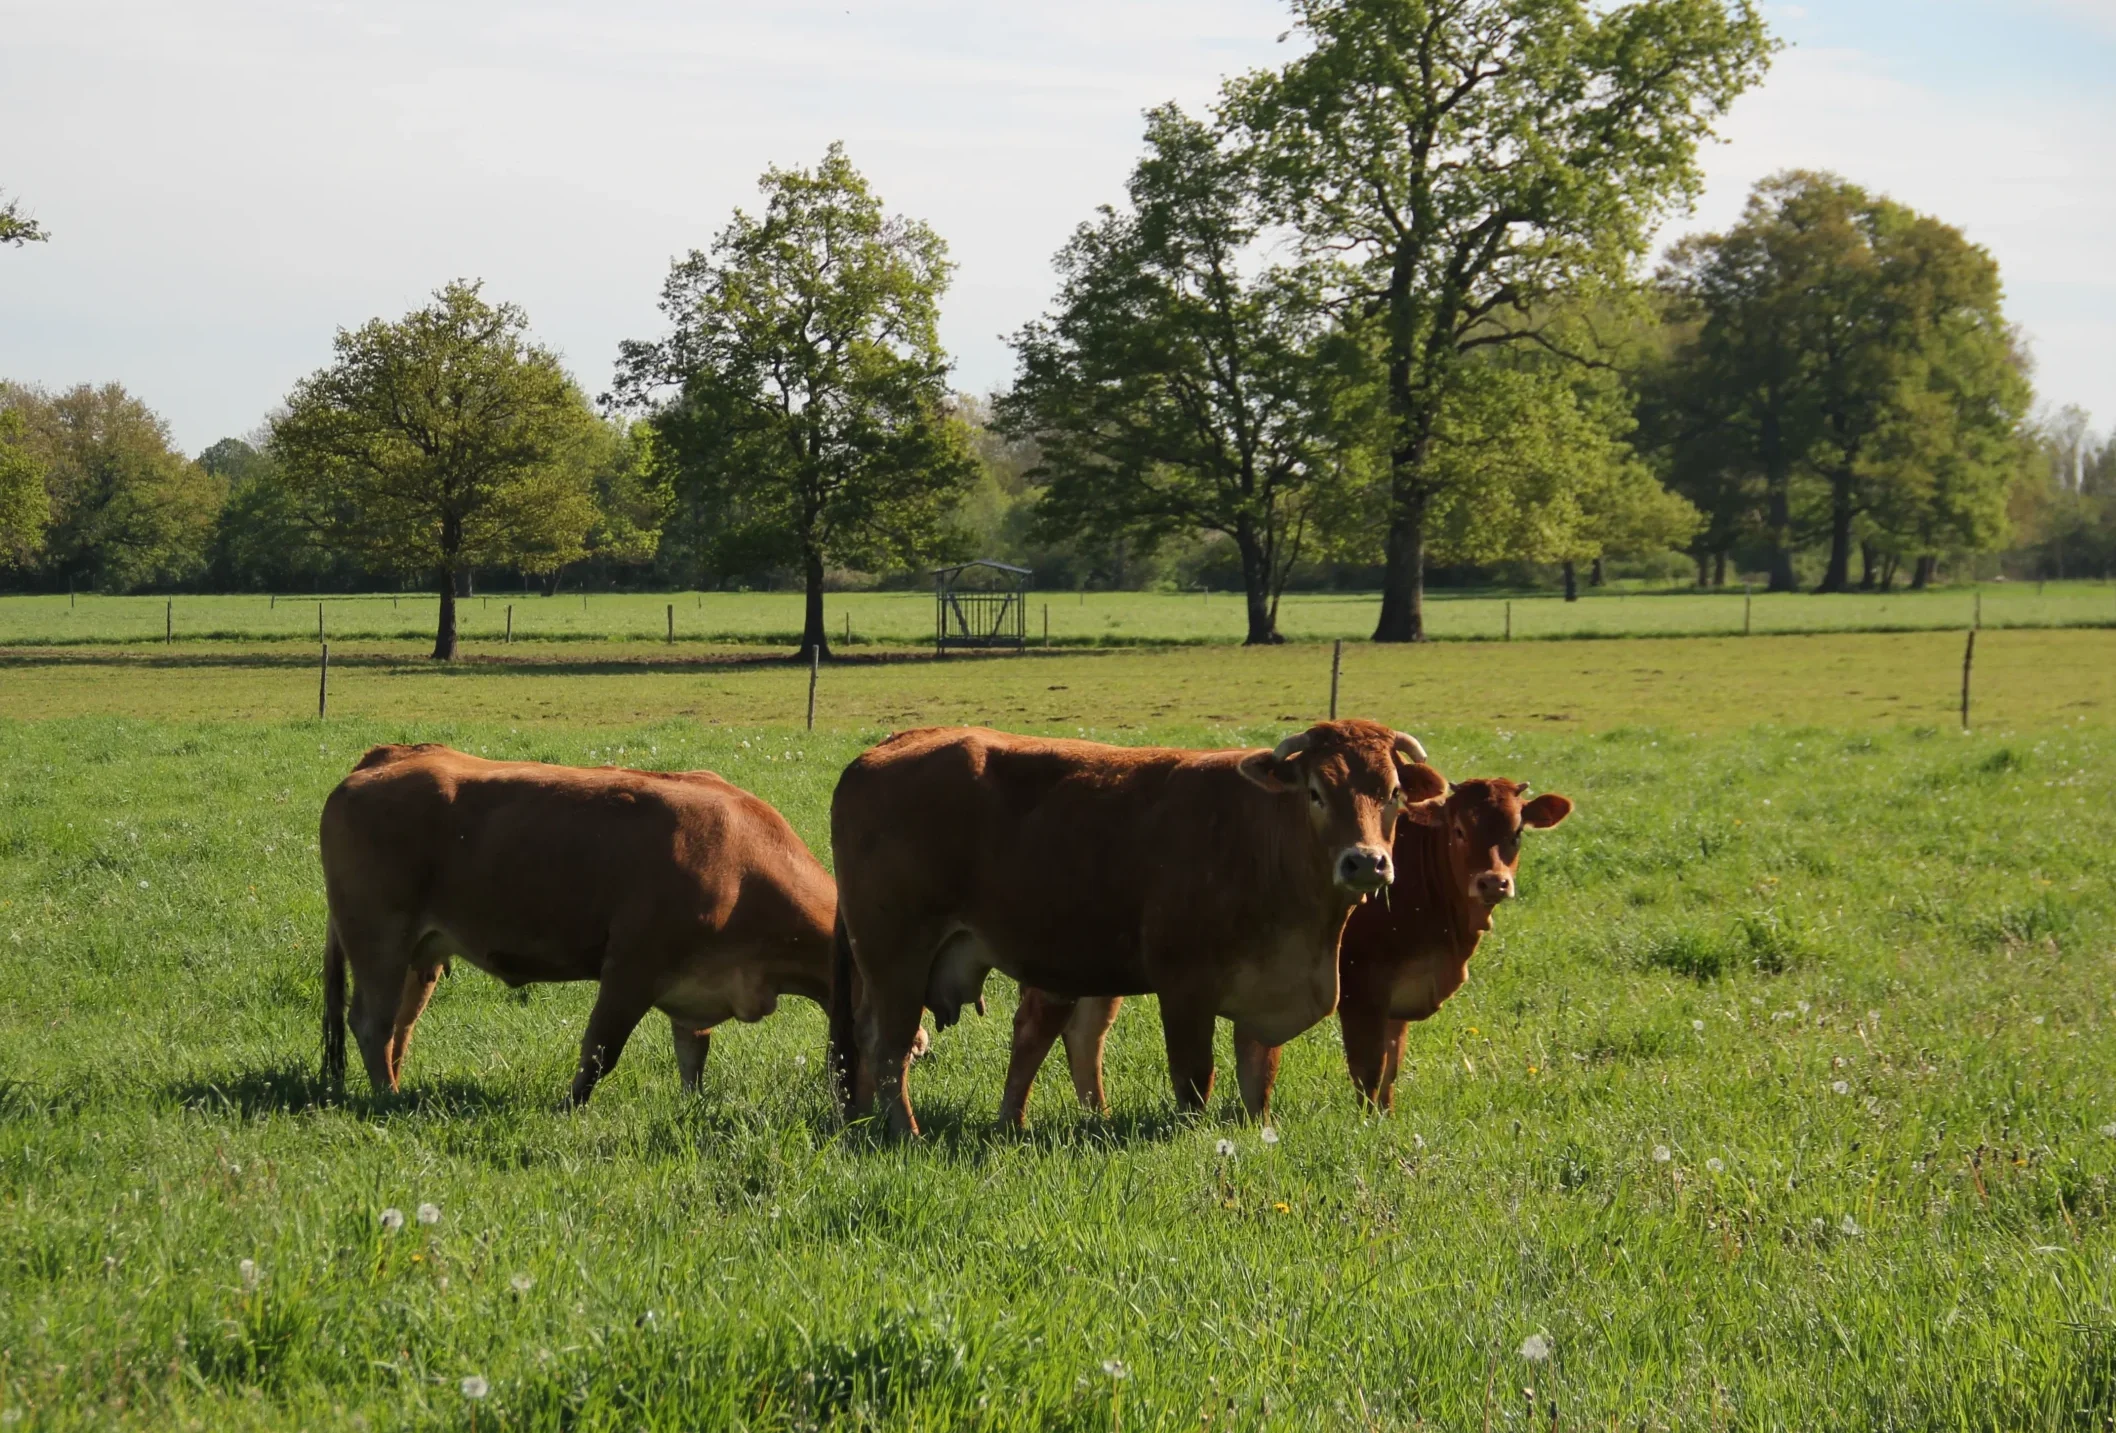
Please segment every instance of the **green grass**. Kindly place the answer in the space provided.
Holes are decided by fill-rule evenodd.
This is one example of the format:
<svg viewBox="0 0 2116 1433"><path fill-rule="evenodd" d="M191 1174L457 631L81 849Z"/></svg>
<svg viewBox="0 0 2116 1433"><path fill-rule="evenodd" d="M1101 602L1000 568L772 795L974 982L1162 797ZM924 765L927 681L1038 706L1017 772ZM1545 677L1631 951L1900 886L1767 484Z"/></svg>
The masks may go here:
<svg viewBox="0 0 2116 1433"><path fill-rule="evenodd" d="M348 596L0 597L0 647L176 641L316 641L319 602L328 639L432 641L438 602L428 594ZM511 606L515 642L663 642L671 606L679 644L794 645L799 640L802 598L796 593L563 594L550 598L515 593L469 598L458 607L463 640L479 650L501 646ZM2116 588L2100 583L1992 584L1919 593L1756 596L1750 620L1754 633L1958 629L1970 624L1980 599L1986 627L2116 626ZM1743 630L1744 596L1734 592L1593 594L1569 605L1553 594L1510 597L1429 593L1428 622L1433 636L1451 641L1501 638L1509 618L1517 640L1583 637L1717 635ZM1119 593L1030 593L1027 620L1031 640L1041 642L1046 612L1054 646L1106 646L1239 642L1247 629L1238 594ZM833 640L862 645L927 646L933 634L933 596L922 591L830 594L825 608ZM1291 594L1282 603L1279 627L1290 640L1364 639L1372 633L1379 599L1371 594Z"/></svg>
<svg viewBox="0 0 2116 1433"><path fill-rule="evenodd" d="M816 734L757 717L632 719L598 696L538 721L492 715L486 693L525 681L622 684L643 709L663 675L409 674L389 709L329 722L92 716L0 721L0 1412L27 1427L360 1428L1049 1427L1548 1427L1684 1427L2094 1428L2116 1414L2116 811L2107 669L2079 650L2023 654L2051 691L1968 735L1879 712L1801 726L1744 722L1735 659L1799 649L1814 670L1844 659L1848 638L1743 644L1713 681L1623 692L1578 728L1441 708L1366 669L1347 706L1417 730L1450 775L1508 774L1576 798L1576 816L1530 845L1522 886L1457 999L1413 1032L1394 1117L1360 1117L1329 1025L1288 1048L1271 1146L1227 1109L1196 1123L1175 1118L1150 1001L1126 1013L1111 1042L1111 1119L1077 1114L1058 1068L1046 1071L1026 1138L993 1130L1012 994L996 979L992 1015L947 1032L913 1081L928 1140L892 1146L832 1118L821 1066L823 1020L805 1004L717 1041L702 1097L680 1095L665 1034L648 1024L586 1112L558 1110L590 991L504 988L461 969L422 1021L402 1098L325 1100L315 1082L322 906L313 845L319 800L370 741L417 737L540 760L713 767L778 804L820 852L835 772L880 729L840 716ZM1078 710L1014 713L1005 724L1194 743L1274 740L1284 725L1247 696L1203 716L1204 653L872 669L917 700L990 700L1039 674ZM155 710L169 668L94 665L105 712ZM1483 663L1531 686L1567 669L1489 647ZM385 1233L378 1212L426 1202L441 1221ZM1622 661L1660 663L1660 644L1596 644Z"/></svg>

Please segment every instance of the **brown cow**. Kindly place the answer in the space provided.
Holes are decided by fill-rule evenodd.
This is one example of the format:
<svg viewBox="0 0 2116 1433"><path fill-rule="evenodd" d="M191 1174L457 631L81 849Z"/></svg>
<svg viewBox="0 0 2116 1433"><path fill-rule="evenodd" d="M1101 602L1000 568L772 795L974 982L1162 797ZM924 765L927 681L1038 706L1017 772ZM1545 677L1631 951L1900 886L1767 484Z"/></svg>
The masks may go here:
<svg viewBox="0 0 2116 1433"><path fill-rule="evenodd" d="M1446 801L1407 807L1397 826L1393 847L1397 875L1385 898L1368 898L1345 924L1339 948L1340 995L1338 1014L1350 1075L1365 1102L1390 1109L1409 1021L1426 1019L1466 981L1466 967L1499 904L1513 897L1523 832L1557 826L1573 809L1569 798L1549 793L1523 802L1528 787L1507 780L1472 780L1451 788ZM1033 1081L1054 1042L1063 1037L1076 1094L1090 1110L1103 1112L1102 1047L1122 1000L1113 998L1070 1000L1033 987L1023 987L1014 1022L1014 1039L1000 1117L1003 1123L1022 1126ZM1241 1049L1238 1058L1266 1075L1276 1074L1278 1052Z"/></svg>
<svg viewBox="0 0 2116 1433"><path fill-rule="evenodd" d="M1445 790L1415 740L1372 722L1321 723L1269 750L1198 752L1016 736L977 728L929 729L899 735L855 759L837 784L831 819L841 898L831 1031L835 1066L852 1108L865 1108L880 1083L891 1129L916 1134L905 1079L922 1003L944 1029L978 993L990 968L1069 998L1154 992L1160 1000L1172 1079L1181 1108L1202 1108L1213 1084L1213 1021L1225 1015L1256 1049L1273 1049L1328 1014L1337 1001L1337 936L1356 901L1393 878L1388 839L1399 809ZM1245 1105L1261 1111L1268 1070L1238 1067ZM856 971L865 991L856 1011L850 975Z"/></svg>
<svg viewBox="0 0 2116 1433"><path fill-rule="evenodd" d="M570 1098L583 1104L650 1007L669 1015L683 1083L698 1085L712 1026L730 1018L753 1022L772 1012L782 993L828 1002L835 891L831 878L781 815L766 803L708 772L662 773L485 760L435 745L382 746L370 750L325 802L319 839L330 915L326 954L325 1074L343 1084L347 965L352 968L351 1024L373 1088L396 1090L413 1028L448 958L457 955L513 986L553 981L599 981Z"/></svg>

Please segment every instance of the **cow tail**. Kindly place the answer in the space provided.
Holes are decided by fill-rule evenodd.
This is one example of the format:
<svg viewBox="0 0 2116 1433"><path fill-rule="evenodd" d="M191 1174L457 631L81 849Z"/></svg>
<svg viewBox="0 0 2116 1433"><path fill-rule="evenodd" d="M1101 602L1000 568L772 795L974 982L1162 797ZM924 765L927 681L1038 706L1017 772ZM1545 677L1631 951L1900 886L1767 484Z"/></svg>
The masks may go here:
<svg viewBox="0 0 2116 1433"><path fill-rule="evenodd" d="M852 1111L858 1058L854 989L856 974L848 930L841 910L835 917L829 1012L829 1061L840 1107L849 1115Z"/></svg>
<svg viewBox="0 0 2116 1433"><path fill-rule="evenodd" d="M335 926L332 922L327 931L324 971L323 1075L328 1086L334 1090L342 1089L345 1081L346 1050L346 965L344 952Z"/></svg>

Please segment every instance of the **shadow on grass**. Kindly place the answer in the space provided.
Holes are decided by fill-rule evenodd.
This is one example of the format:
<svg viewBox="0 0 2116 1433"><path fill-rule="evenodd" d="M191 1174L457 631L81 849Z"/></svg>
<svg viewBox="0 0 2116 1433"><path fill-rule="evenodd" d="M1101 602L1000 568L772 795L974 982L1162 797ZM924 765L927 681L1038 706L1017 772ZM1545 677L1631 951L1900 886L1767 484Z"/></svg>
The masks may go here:
<svg viewBox="0 0 2116 1433"><path fill-rule="evenodd" d="M715 652L587 658L505 654L463 655L450 664L405 654L333 652L332 667L447 677L510 674L541 676L619 676L645 673L758 668L806 668L806 661L788 652ZM313 652L231 651L155 652L14 646L0 649L0 671L83 667L134 670L314 670L318 662ZM930 650L903 648L886 651L835 651L828 661L834 669L932 664L938 661ZM951 663L1045 656L1075 656L1120 649L1117 644L1031 648L1022 653L1002 651L954 652L944 660ZM1177 643L1132 643L1123 645L1189 645Z"/></svg>
<svg viewBox="0 0 2116 1433"><path fill-rule="evenodd" d="M414 1083L395 1094L373 1094L359 1089L357 1074L347 1090L334 1089L312 1066L281 1065L180 1080L162 1087L161 1096L177 1105L204 1113L235 1115L243 1119L327 1109L342 1110L360 1117L407 1115L470 1116L514 1111L522 1105L518 1094L458 1078Z"/></svg>

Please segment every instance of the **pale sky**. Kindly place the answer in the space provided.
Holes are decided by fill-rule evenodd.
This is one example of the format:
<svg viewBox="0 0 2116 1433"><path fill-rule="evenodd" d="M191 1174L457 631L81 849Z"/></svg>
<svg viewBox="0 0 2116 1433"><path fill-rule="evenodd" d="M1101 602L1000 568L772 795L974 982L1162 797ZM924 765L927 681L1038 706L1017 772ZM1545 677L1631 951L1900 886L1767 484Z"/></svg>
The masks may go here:
<svg viewBox="0 0 2116 1433"><path fill-rule="evenodd" d="M1013 365L1002 337L1039 312L1051 293L1050 256L1095 205L1120 199L1147 106L1172 98L1202 110L1223 76L1276 61L1288 12L1273 0L1077 0L1045 5L906 0L501 3L497 0L0 0L0 184L52 232L52 243L0 252L0 377L55 386L118 380L165 415L187 451L253 428L298 378L327 361L335 328L407 311L452 277L483 277L489 295L519 303L592 394L607 388L619 339L660 333L656 299L672 257L708 244L768 164L809 164L839 138L892 209L928 220L949 242L959 269L943 315L959 388L985 390L1008 381ZM1739 104L1706 159L1710 185L1697 214L1669 232L1726 224L1755 179L1782 167L1827 168L1959 225L2000 259L2012 315L2032 336L2043 402L2087 406L2106 429L2116 404L2116 0L1819 0L1767 9L1786 48L1765 85Z"/></svg>

